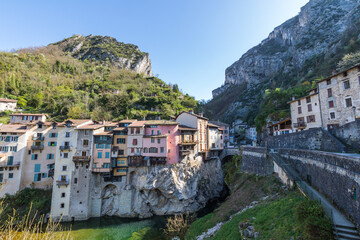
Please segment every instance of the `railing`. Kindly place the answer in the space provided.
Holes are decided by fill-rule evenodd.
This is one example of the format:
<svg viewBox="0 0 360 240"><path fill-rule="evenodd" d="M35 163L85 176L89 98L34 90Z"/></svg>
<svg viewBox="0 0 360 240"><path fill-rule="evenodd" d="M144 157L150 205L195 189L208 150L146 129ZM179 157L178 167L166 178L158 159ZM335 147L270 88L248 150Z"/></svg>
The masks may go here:
<svg viewBox="0 0 360 240"><path fill-rule="evenodd" d="M111 169L109 168L92 168L92 172L99 173L106 173L111 171Z"/></svg>
<svg viewBox="0 0 360 240"><path fill-rule="evenodd" d="M33 136L32 139L34 141L44 141L45 139L45 137L43 136Z"/></svg>
<svg viewBox="0 0 360 240"><path fill-rule="evenodd" d="M73 161L90 161L91 157L89 156L73 156Z"/></svg>
<svg viewBox="0 0 360 240"><path fill-rule="evenodd" d="M54 169L49 169L48 172L48 177L53 177L54 175Z"/></svg>
<svg viewBox="0 0 360 240"><path fill-rule="evenodd" d="M40 145L32 145L31 148L31 150L43 150L44 148L44 146Z"/></svg>
<svg viewBox="0 0 360 240"><path fill-rule="evenodd" d="M16 167L20 166L20 162L15 162L11 163L5 162L1 162L0 165L0 167Z"/></svg>
<svg viewBox="0 0 360 240"><path fill-rule="evenodd" d="M189 155L190 154L192 150L179 150L179 154L180 156Z"/></svg>
<svg viewBox="0 0 360 240"><path fill-rule="evenodd" d="M69 180L57 180L56 182L58 186L65 185L69 185Z"/></svg>
<svg viewBox="0 0 360 240"><path fill-rule="evenodd" d="M72 146L60 146L60 150L62 151L67 150L71 151L72 150Z"/></svg>
<svg viewBox="0 0 360 240"><path fill-rule="evenodd" d="M180 140L179 145L194 145L198 143L198 141L192 140L184 140L182 141L181 142Z"/></svg>
<svg viewBox="0 0 360 240"><path fill-rule="evenodd" d="M298 122L300 123L295 123L293 124L294 128L304 128L308 125L304 122Z"/></svg>

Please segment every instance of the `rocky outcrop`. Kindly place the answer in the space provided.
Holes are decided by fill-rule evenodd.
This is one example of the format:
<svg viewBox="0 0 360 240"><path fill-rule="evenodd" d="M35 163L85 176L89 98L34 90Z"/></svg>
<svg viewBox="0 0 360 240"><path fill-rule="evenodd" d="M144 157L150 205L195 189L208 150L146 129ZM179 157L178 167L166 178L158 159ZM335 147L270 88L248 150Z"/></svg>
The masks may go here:
<svg viewBox="0 0 360 240"><path fill-rule="evenodd" d="M114 38L106 36L95 36L91 35L87 36L77 35L76 35L53 44L59 46L62 51L70 53L73 57L81 60L96 61L106 65L110 64L121 69L128 69L132 71L150 76L152 76L151 62L148 53L141 52L136 45L119 42Z"/></svg>
<svg viewBox="0 0 360 240"><path fill-rule="evenodd" d="M257 46L251 49L247 52L237 61L225 70L225 84L221 89L217 89L215 93L221 92L231 84L246 84L248 89L238 95L246 95L247 92L252 92L245 97L247 104L264 92L264 86L275 86L282 87L292 85L298 76L299 70L305 65L306 61L315 56L331 56L339 47L343 48L343 39L346 39L346 32L353 28L355 23L359 22L360 18L360 4L359 0L339 0L335 1L311 0L301 9L299 15L289 20L277 27L269 34L268 38L264 40ZM283 76L292 76L293 79L288 79ZM310 65L309 72L311 72L313 66ZM246 113L242 112L238 115L246 115ZM233 114L234 109L230 110ZM236 99L235 101L244 101ZM238 110L241 108L234 107ZM249 111L253 110L253 106Z"/></svg>
<svg viewBox="0 0 360 240"><path fill-rule="evenodd" d="M209 200L220 196L223 189L223 174L220 159L203 162L200 157L193 160L189 160L175 165L163 167L151 167L129 168L129 183L118 191L115 186L108 185L102 192L102 207L101 211L102 215L126 217L135 217L146 218L155 215L163 215L178 214L188 212L192 213L197 211L204 207ZM124 204L130 205L124 208Z"/></svg>

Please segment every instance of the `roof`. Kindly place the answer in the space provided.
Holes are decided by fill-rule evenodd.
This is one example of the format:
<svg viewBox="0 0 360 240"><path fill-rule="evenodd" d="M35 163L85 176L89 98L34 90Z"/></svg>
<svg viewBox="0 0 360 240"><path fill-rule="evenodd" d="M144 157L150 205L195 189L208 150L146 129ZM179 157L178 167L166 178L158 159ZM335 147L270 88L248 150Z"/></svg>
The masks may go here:
<svg viewBox="0 0 360 240"><path fill-rule="evenodd" d="M224 126L229 127L229 124L222 122L218 120L216 121L209 121L210 123L220 126Z"/></svg>
<svg viewBox="0 0 360 240"><path fill-rule="evenodd" d="M342 74L354 68L356 68L360 67L360 64L356 64L358 65L355 65L347 69L334 74L328 77L317 82L315 83L317 84L321 82L329 80L334 77L338 75Z"/></svg>
<svg viewBox="0 0 360 240"><path fill-rule="evenodd" d="M17 103L17 100L10 99L4 98L0 98L0 102L13 103Z"/></svg>
<svg viewBox="0 0 360 240"><path fill-rule="evenodd" d="M206 120L210 120L208 118L195 114L190 112L184 111L183 111L177 115L176 118L177 119L181 114L186 113L188 114L196 117L199 118Z"/></svg>
<svg viewBox="0 0 360 240"><path fill-rule="evenodd" d="M0 132L15 133L24 133L28 130L27 129L26 125L22 124L3 124L5 125L0 125Z"/></svg>
<svg viewBox="0 0 360 240"><path fill-rule="evenodd" d="M59 127L66 126L66 123L70 121L70 122L74 123L70 126L76 127L87 122L91 121L91 119L69 119L63 122L59 123L58 127L59 125Z"/></svg>
<svg viewBox="0 0 360 240"><path fill-rule="evenodd" d="M303 99L304 99L308 97L315 96L313 95L318 95L318 93L312 93L314 94L310 94L306 96L292 100L287 103L290 103L295 102L300 100Z"/></svg>
<svg viewBox="0 0 360 240"><path fill-rule="evenodd" d="M87 124L82 126L76 129L84 130L87 130L98 129L102 127L104 127L104 125L96 123L92 122L94 123Z"/></svg>
<svg viewBox="0 0 360 240"><path fill-rule="evenodd" d="M220 128L220 126L210 123L208 123L208 127L216 128Z"/></svg>
<svg viewBox="0 0 360 240"><path fill-rule="evenodd" d="M40 123L41 123L46 126L50 126L54 123L52 122L46 122L39 121L35 122L30 122L25 124L31 126L32 125L36 125Z"/></svg>
<svg viewBox="0 0 360 240"><path fill-rule="evenodd" d="M168 120L149 120L145 122L145 125L178 125L179 123L174 121Z"/></svg>
<svg viewBox="0 0 360 240"><path fill-rule="evenodd" d="M126 127L116 127L118 128L114 128L113 131L121 131L126 130Z"/></svg>
<svg viewBox="0 0 360 240"><path fill-rule="evenodd" d="M119 124L116 122L105 122L105 126L107 127L112 126L116 126Z"/></svg>
<svg viewBox="0 0 360 240"><path fill-rule="evenodd" d="M145 125L146 121L137 121L135 122L134 122L127 127L141 127Z"/></svg>
<svg viewBox="0 0 360 240"><path fill-rule="evenodd" d="M38 114L34 113L35 114L29 113L13 113L9 115L12 116L44 116L48 117L48 115L43 113L42 114Z"/></svg>
<svg viewBox="0 0 360 240"><path fill-rule="evenodd" d="M123 120L122 120L118 123L132 123L138 120L134 119L125 119Z"/></svg>
<svg viewBox="0 0 360 240"><path fill-rule="evenodd" d="M291 121L291 118L287 118L283 120L275 123L269 126L270 127L275 126L273 125L278 125L288 121Z"/></svg>
<svg viewBox="0 0 360 240"><path fill-rule="evenodd" d="M105 131L107 132L102 132L93 134L93 135L98 136L112 135L114 134L110 131Z"/></svg>
<svg viewBox="0 0 360 240"><path fill-rule="evenodd" d="M197 131L197 129L193 128L183 125L179 125L179 130L188 131Z"/></svg>

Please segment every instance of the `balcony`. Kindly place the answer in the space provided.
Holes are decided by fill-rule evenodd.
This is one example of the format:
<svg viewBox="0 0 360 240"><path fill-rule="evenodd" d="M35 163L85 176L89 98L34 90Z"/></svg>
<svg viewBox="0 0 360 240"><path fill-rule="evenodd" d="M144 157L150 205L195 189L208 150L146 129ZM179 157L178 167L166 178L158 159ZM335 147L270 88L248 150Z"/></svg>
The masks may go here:
<svg viewBox="0 0 360 240"><path fill-rule="evenodd" d="M20 162L0 162L0 167L18 167L20 166Z"/></svg>
<svg viewBox="0 0 360 240"><path fill-rule="evenodd" d="M49 169L48 172L48 177L53 177L54 175L54 169Z"/></svg>
<svg viewBox="0 0 360 240"><path fill-rule="evenodd" d="M192 151L190 150L179 150L179 155L181 156L185 156L191 154Z"/></svg>
<svg viewBox="0 0 360 240"><path fill-rule="evenodd" d="M60 146L60 150L63 151L71 151L72 150L72 146Z"/></svg>
<svg viewBox="0 0 360 240"><path fill-rule="evenodd" d="M109 168L92 168L92 172L97 173L110 173L111 169Z"/></svg>
<svg viewBox="0 0 360 240"><path fill-rule="evenodd" d="M42 145L32 145L31 148L31 150L43 150L44 148L44 146Z"/></svg>
<svg viewBox="0 0 360 240"><path fill-rule="evenodd" d="M307 124L304 122L300 122L298 123L294 123L294 128L306 128Z"/></svg>
<svg viewBox="0 0 360 240"><path fill-rule="evenodd" d="M34 141L44 141L45 139L45 137L43 136L33 136L32 139Z"/></svg>
<svg viewBox="0 0 360 240"><path fill-rule="evenodd" d="M180 141L179 144L180 145L194 145L198 144L198 141L192 140L182 140L184 141Z"/></svg>
<svg viewBox="0 0 360 240"><path fill-rule="evenodd" d="M90 156L73 156L73 161L76 162L89 162L91 158Z"/></svg>
<svg viewBox="0 0 360 240"><path fill-rule="evenodd" d="M58 186L65 186L69 185L69 180L57 180L56 183Z"/></svg>

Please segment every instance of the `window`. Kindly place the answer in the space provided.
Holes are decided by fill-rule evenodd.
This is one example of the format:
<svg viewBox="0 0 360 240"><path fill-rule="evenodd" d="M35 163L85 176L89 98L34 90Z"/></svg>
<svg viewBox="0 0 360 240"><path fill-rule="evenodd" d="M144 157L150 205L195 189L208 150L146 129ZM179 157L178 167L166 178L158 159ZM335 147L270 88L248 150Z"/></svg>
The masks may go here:
<svg viewBox="0 0 360 240"><path fill-rule="evenodd" d="M155 130L151 130L151 135L155 135Z"/></svg>
<svg viewBox="0 0 360 240"><path fill-rule="evenodd" d="M120 149L119 151L118 149L118 155L124 155L124 150Z"/></svg>
<svg viewBox="0 0 360 240"><path fill-rule="evenodd" d="M161 135L161 131L159 129L157 132L157 135Z"/></svg>
<svg viewBox="0 0 360 240"><path fill-rule="evenodd" d="M47 173L42 173L41 176L42 178L46 178L47 177Z"/></svg>
<svg viewBox="0 0 360 240"><path fill-rule="evenodd" d="M13 173L9 173L8 176L9 179L13 178Z"/></svg>
<svg viewBox="0 0 360 240"><path fill-rule="evenodd" d="M131 134L134 134L134 128L131 128Z"/></svg>
<svg viewBox="0 0 360 240"><path fill-rule="evenodd" d="M360 86L360 76L358 76L358 82Z"/></svg>
<svg viewBox="0 0 360 240"><path fill-rule="evenodd" d="M53 159L54 159L54 154L47 154L47 158L48 160Z"/></svg>
<svg viewBox="0 0 360 240"><path fill-rule="evenodd" d="M344 77L347 77L348 75L347 71L346 70L343 74Z"/></svg>
<svg viewBox="0 0 360 240"><path fill-rule="evenodd" d="M63 204L62 202L60 205L60 208L64 208L65 206L64 202Z"/></svg>
<svg viewBox="0 0 360 240"><path fill-rule="evenodd" d="M334 106L334 101L332 100L328 102L329 108L333 108Z"/></svg>
<svg viewBox="0 0 360 240"><path fill-rule="evenodd" d="M157 140L158 145L159 143L160 145L161 140L159 137Z"/></svg>
<svg viewBox="0 0 360 240"><path fill-rule="evenodd" d="M37 173L39 174L34 174L34 182L42 181L41 180L41 173Z"/></svg>
<svg viewBox="0 0 360 240"><path fill-rule="evenodd" d="M328 90L327 88L328 97L332 97L332 89L330 87Z"/></svg>
<svg viewBox="0 0 360 240"><path fill-rule="evenodd" d="M311 101L311 97L306 97L306 103L310 103Z"/></svg>
<svg viewBox="0 0 360 240"><path fill-rule="evenodd" d="M17 151L17 146L10 146L10 151L15 152Z"/></svg>
<svg viewBox="0 0 360 240"><path fill-rule="evenodd" d="M133 145L137 145L137 139L133 139Z"/></svg>
<svg viewBox="0 0 360 240"><path fill-rule="evenodd" d="M170 153L170 149L168 149L168 153Z"/></svg>
<svg viewBox="0 0 360 240"><path fill-rule="evenodd" d="M134 153L134 148L131 148L131 153Z"/></svg>
<svg viewBox="0 0 360 240"><path fill-rule="evenodd" d="M105 158L110 158L110 153L109 152L105 152Z"/></svg>
<svg viewBox="0 0 360 240"><path fill-rule="evenodd" d="M57 137L57 133L50 133L49 136L51 138L56 138Z"/></svg>
<svg viewBox="0 0 360 240"><path fill-rule="evenodd" d="M13 161L14 157L13 156L9 156L7 162L8 167L9 166L13 165Z"/></svg>
<svg viewBox="0 0 360 240"><path fill-rule="evenodd" d="M344 90L351 88L350 87L350 81L349 80L345 80L343 83L343 86Z"/></svg>
<svg viewBox="0 0 360 240"><path fill-rule="evenodd" d="M309 115L311 116L307 116L307 121L308 123L315 122L315 115Z"/></svg>
<svg viewBox="0 0 360 240"><path fill-rule="evenodd" d="M72 135L71 134L70 132L66 132L65 135L66 138L68 138Z"/></svg>
<svg viewBox="0 0 360 240"><path fill-rule="evenodd" d="M98 152L97 157L101 159L102 157L102 152Z"/></svg>
<svg viewBox="0 0 360 240"><path fill-rule="evenodd" d="M164 153L164 147L160 147L160 153Z"/></svg>
<svg viewBox="0 0 360 240"><path fill-rule="evenodd" d="M61 194L61 198L64 198L65 197L65 193L63 191Z"/></svg>
<svg viewBox="0 0 360 240"><path fill-rule="evenodd" d="M136 128L136 133L139 134L140 134L140 128Z"/></svg>
<svg viewBox="0 0 360 240"><path fill-rule="evenodd" d="M331 79L330 79L326 81L327 85L330 85L331 83Z"/></svg>
<svg viewBox="0 0 360 240"><path fill-rule="evenodd" d="M118 138L117 140L117 144L125 144L126 143L126 139L124 138Z"/></svg>
<svg viewBox="0 0 360 240"><path fill-rule="evenodd" d="M148 153L148 148L146 146L144 149L144 153Z"/></svg>
<svg viewBox="0 0 360 240"><path fill-rule="evenodd" d="M311 112L312 110L312 105L310 104L307 105L308 109L308 112Z"/></svg>
<svg viewBox="0 0 360 240"><path fill-rule="evenodd" d="M96 144L96 148L101 149L105 148L104 147L104 144Z"/></svg>
<svg viewBox="0 0 360 240"><path fill-rule="evenodd" d="M67 171L68 170L67 165L63 165L62 167L62 171Z"/></svg>
<svg viewBox="0 0 360 240"><path fill-rule="evenodd" d="M77 184L78 179L76 178L74 178L74 184Z"/></svg>
<svg viewBox="0 0 360 240"><path fill-rule="evenodd" d="M335 116L335 112L330 112L330 119L335 119L336 115Z"/></svg>
<svg viewBox="0 0 360 240"><path fill-rule="evenodd" d="M41 164L35 164L34 168L34 172L40 172Z"/></svg>
<svg viewBox="0 0 360 240"><path fill-rule="evenodd" d="M111 148L111 144L105 144L105 149L110 149Z"/></svg>
<svg viewBox="0 0 360 240"><path fill-rule="evenodd" d="M68 158L69 157L69 153L63 153L63 158Z"/></svg>
<svg viewBox="0 0 360 240"><path fill-rule="evenodd" d="M37 160L38 158L38 154L32 154L31 160Z"/></svg>
<svg viewBox="0 0 360 240"><path fill-rule="evenodd" d="M83 140L83 146L88 146L89 144L89 140Z"/></svg>
<svg viewBox="0 0 360 240"><path fill-rule="evenodd" d="M149 153L157 153L158 151L158 149L154 147L150 147L152 148L149 148Z"/></svg>
<svg viewBox="0 0 360 240"><path fill-rule="evenodd" d="M298 107L298 114L301 114L302 112L302 108L300 107Z"/></svg>
<svg viewBox="0 0 360 240"><path fill-rule="evenodd" d="M351 107L352 105L352 99L350 98L346 98L345 101L345 106L347 107Z"/></svg>
<svg viewBox="0 0 360 240"><path fill-rule="evenodd" d="M153 138L151 138L151 143L155 143L155 139Z"/></svg>
<svg viewBox="0 0 360 240"><path fill-rule="evenodd" d="M85 137L86 136L90 135L90 130L85 130L84 133Z"/></svg>
<svg viewBox="0 0 360 240"><path fill-rule="evenodd" d="M48 146L56 146L57 144L57 142L50 142L49 141Z"/></svg>

